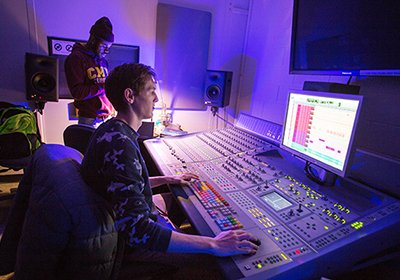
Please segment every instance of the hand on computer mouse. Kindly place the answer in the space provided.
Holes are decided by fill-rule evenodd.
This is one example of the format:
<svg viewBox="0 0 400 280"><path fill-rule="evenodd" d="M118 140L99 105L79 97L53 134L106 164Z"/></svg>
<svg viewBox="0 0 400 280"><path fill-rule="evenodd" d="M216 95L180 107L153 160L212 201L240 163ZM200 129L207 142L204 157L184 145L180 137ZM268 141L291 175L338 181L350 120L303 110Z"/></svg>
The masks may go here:
<svg viewBox="0 0 400 280"><path fill-rule="evenodd" d="M213 254L217 256L230 256L244 254L255 254L258 248L257 242L259 242L258 238L252 234L243 230L230 230L222 232L213 238Z"/></svg>
<svg viewBox="0 0 400 280"><path fill-rule="evenodd" d="M249 240L250 242L258 246L258 248L261 244L261 241L258 239L254 240ZM247 255L254 255L257 253L255 252L251 252L253 253L244 254Z"/></svg>
<svg viewBox="0 0 400 280"><path fill-rule="evenodd" d="M248 240L258 246L262 245L261 244L261 241L258 239L254 240Z"/></svg>

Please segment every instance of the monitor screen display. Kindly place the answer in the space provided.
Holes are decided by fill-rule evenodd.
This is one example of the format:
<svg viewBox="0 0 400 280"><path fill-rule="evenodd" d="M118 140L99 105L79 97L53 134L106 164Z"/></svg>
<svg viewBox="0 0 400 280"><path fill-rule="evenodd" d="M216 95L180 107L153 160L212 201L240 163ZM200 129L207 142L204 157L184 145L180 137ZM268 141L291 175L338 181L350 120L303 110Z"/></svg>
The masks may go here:
<svg viewBox="0 0 400 280"><path fill-rule="evenodd" d="M362 96L345 94L303 91L291 91L288 96L282 141L281 147L302 158L342 177L345 175L346 167L349 157L362 101Z"/></svg>
<svg viewBox="0 0 400 280"><path fill-rule="evenodd" d="M344 0L294 0L294 8L292 30L292 39L290 65L290 73L295 74L359 75L384 76L400 76L400 56L397 52L400 48L400 36L398 36L400 28L400 5L398 0L371 1L359 0L350 1Z"/></svg>

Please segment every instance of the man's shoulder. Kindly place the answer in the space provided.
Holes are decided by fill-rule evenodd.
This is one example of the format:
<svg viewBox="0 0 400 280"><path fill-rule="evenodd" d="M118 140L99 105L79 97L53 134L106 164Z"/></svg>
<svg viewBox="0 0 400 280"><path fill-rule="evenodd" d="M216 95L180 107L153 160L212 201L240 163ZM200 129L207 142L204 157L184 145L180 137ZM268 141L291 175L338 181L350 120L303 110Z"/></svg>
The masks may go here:
<svg viewBox="0 0 400 280"><path fill-rule="evenodd" d="M131 134L124 123L115 119L111 119L98 127L95 132L95 137L98 143L103 142L109 143L113 142L125 142L127 139L129 142L133 139Z"/></svg>
<svg viewBox="0 0 400 280"><path fill-rule="evenodd" d="M76 58L80 59L85 58L89 58L90 56L86 53L78 49L79 50L74 50L76 49L72 50L70 54L67 57L67 59Z"/></svg>
<svg viewBox="0 0 400 280"><path fill-rule="evenodd" d="M84 61L88 61L90 58L88 55L82 52L78 51L73 51L66 57L65 64L66 65L70 65L70 66L83 63Z"/></svg>

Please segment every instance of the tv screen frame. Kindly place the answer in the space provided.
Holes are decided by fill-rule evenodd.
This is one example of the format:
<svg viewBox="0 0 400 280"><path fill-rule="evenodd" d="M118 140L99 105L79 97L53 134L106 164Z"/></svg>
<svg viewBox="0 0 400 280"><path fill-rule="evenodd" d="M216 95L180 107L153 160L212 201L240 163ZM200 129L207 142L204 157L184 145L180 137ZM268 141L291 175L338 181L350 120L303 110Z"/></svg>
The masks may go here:
<svg viewBox="0 0 400 280"><path fill-rule="evenodd" d="M71 39L55 37L51 37L47 37L48 43L48 50L49 56L52 56L58 58L59 64L59 78L58 82L59 88L59 98L62 99L73 99L73 98L69 91L65 75L64 64L66 58L72 50L73 45L77 42L86 43L87 41L83 40ZM106 58L109 64L109 71L110 71L117 66L124 63L138 63L140 60L140 47L136 45L132 45L122 44L113 43L109 53ZM133 56L131 60L127 60L123 59L121 61L121 56L116 54L118 50L119 51L132 51Z"/></svg>
<svg viewBox="0 0 400 280"><path fill-rule="evenodd" d="M292 26L289 74L316 75L351 76L400 76L400 58L396 50L400 49L400 37L392 34L397 34L400 29L400 5L394 0L379 2L379 6L374 1L337 1L317 0L318 6L309 0L294 0ZM328 26L338 26L340 15L349 20L349 24L344 23L340 25L340 31ZM306 20L299 19L302 10L307 10ZM337 16L331 13L334 9L330 5L337 5ZM386 23L390 17L395 24ZM326 27L322 27L325 19L328 23ZM382 38L394 40L389 43ZM393 64L389 67L383 67L389 63ZM326 9L317 9L326 5ZM382 18L386 21L373 20ZM350 24L353 20L358 24ZM323 62L329 66L324 67ZM364 21L359 19L368 18ZM302 28L299 23L303 22ZM314 52L309 51L314 48ZM381 59L376 59L377 55ZM364 52L361 47L364 46ZM398 27L397 32L394 31Z"/></svg>
<svg viewBox="0 0 400 280"><path fill-rule="evenodd" d="M290 90L287 99L285 115L282 132L282 139L280 145L281 148L300 158L305 160L320 167L341 177L345 177L348 169L348 165L353 149L353 144L363 100L363 96L359 95L325 92L297 90ZM316 157L313 157L307 154L293 148L287 143L288 136L293 136L293 131L288 132L288 126L290 122L289 118L290 118L293 111L290 107L293 94L295 94L304 98L309 97L318 99L319 98L324 98L325 102L329 102L337 100L351 100L359 102L355 111L354 119L349 139L347 145L346 155L344 155L343 168L341 169L320 160ZM312 103L310 100L310 106ZM336 104L335 102L330 104ZM292 143L291 139L289 143Z"/></svg>

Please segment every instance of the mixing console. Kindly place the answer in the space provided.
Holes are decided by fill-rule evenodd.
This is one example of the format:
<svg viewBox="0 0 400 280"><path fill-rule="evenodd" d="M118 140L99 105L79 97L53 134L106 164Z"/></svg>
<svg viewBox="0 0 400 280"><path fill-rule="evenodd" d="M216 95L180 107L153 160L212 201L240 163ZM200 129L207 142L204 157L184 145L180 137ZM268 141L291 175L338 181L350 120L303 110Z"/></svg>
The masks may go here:
<svg viewBox="0 0 400 280"><path fill-rule="evenodd" d="M145 141L146 146L159 169L164 174L179 174L183 172L192 172L198 174L201 181L192 182L189 187L183 187L193 208L201 217L214 234L227 230L242 228L256 235L261 240L261 246L255 255L232 257L236 270L225 271L227 278L248 277L252 279L274 278L279 279L304 279L332 275L350 268L352 264L370 256L374 252L381 251L399 241L395 231L399 232L400 222L400 202L396 199L355 183L340 180L340 186L328 187L323 188L310 181L298 168L300 161L275 145L280 141L281 126L242 114L234 127L171 138L155 139ZM388 237L378 241L380 247L374 248L377 238L384 235ZM334 258L337 265L333 268L328 261Z"/></svg>

